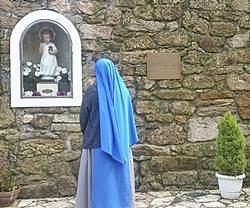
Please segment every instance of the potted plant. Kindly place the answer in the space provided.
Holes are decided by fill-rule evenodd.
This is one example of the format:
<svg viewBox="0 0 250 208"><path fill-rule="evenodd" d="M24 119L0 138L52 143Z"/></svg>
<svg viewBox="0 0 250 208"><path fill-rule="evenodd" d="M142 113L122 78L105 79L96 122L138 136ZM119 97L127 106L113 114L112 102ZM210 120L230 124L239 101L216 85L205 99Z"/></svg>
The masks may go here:
<svg viewBox="0 0 250 208"><path fill-rule="evenodd" d="M221 197L229 199L234 199L239 198L242 187L243 180L245 177L244 171L246 167L246 161L245 150L246 140L239 127L236 120L230 112L226 112L222 118L218 126L218 134L216 140L216 155L215 164L219 171L215 174L218 179L219 188L221 193Z"/></svg>
<svg viewBox="0 0 250 208"><path fill-rule="evenodd" d="M16 179L8 168L4 167L3 163L0 163L0 207L5 207L9 206L14 203L20 191L20 188L18 184L17 183Z"/></svg>

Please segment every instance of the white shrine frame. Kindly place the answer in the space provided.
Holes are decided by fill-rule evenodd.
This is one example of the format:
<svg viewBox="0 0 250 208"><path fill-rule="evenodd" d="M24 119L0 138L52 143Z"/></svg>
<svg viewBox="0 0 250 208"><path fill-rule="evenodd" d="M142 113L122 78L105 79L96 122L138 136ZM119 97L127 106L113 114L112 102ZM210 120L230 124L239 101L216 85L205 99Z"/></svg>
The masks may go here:
<svg viewBox="0 0 250 208"><path fill-rule="evenodd" d="M81 41L78 33L76 29L72 23L64 16L56 12L48 10L39 10L31 13L27 15L18 22L12 32L10 42L10 48L11 70L11 107L42 107L65 106L80 106L82 99L82 77L81 54ZM62 26L66 30L70 37L72 41L72 55L73 93L73 97L37 97L23 98L21 95L22 90L21 87L21 73L20 75L21 66L20 59L21 61L20 52L20 41L26 29L33 23L39 21L49 21Z"/></svg>

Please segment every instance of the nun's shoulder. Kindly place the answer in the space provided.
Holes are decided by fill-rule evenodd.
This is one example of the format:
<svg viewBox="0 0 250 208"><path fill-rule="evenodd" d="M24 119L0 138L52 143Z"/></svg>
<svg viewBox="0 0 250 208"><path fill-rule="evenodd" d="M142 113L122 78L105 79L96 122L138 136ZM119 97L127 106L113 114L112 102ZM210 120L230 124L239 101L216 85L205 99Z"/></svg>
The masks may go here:
<svg viewBox="0 0 250 208"><path fill-rule="evenodd" d="M98 94L97 93L97 86L95 85L90 85L86 90L85 94L88 95Z"/></svg>

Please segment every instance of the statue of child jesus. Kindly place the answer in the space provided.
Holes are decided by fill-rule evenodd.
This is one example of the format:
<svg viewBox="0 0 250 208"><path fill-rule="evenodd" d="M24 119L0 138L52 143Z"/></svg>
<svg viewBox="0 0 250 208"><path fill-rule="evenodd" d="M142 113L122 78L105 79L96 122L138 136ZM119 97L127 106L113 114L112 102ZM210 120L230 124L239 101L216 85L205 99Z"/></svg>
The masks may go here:
<svg viewBox="0 0 250 208"><path fill-rule="evenodd" d="M55 34L52 29L45 27L47 28L42 28L39 33L39 35L42 41L42 43L40 43L39 52L41 54L42 54L40 62L40 71L41 75L43 75L41 79L46 80L54 80L54 79L58 65L56 55L58 52L58 51L54 43L50 41L52 41L55 37Z"/></svg>

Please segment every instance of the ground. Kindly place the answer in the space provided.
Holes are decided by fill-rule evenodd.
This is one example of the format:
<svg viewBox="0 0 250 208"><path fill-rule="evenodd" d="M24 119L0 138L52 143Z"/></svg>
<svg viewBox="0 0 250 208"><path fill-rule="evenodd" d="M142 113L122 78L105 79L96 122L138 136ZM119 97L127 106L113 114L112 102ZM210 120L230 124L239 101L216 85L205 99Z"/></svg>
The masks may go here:
<svg viewBox="0 0 250 208"><path fill-rule="evenodd" d="M191 191L185 192L182 191L178 192L169 191L165 192L160 192L136 193L136 208L198 208L222 208L226 207L231 208L250 208L250 188L246 189L243 189L240 198L236 200L227 200L221 198L218 190ZM37 199L33 199L17 200L15 204L10 208L74 208L74 197L69 197L67 198L53 198Z"/></svg>

